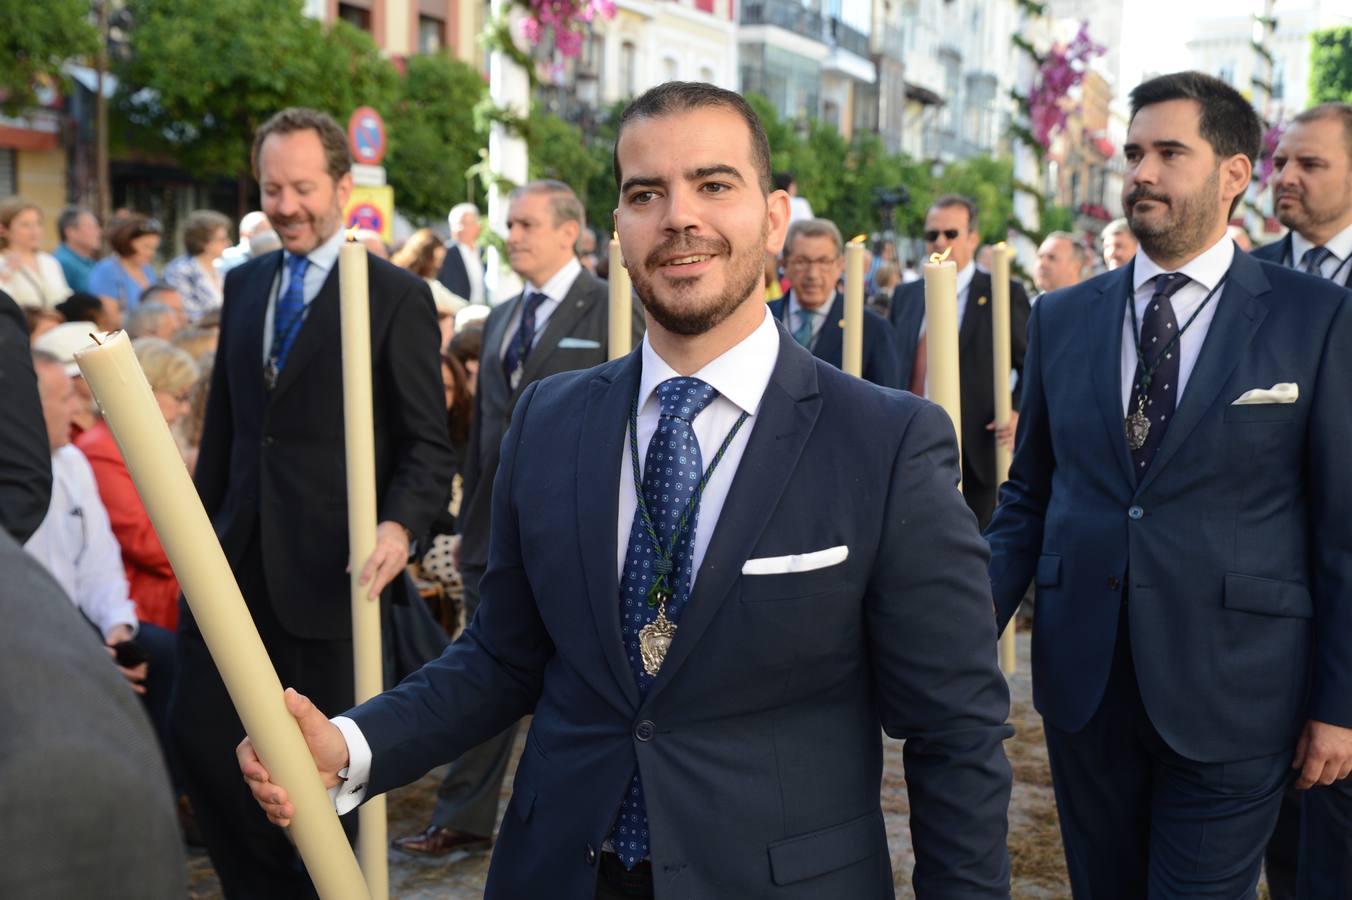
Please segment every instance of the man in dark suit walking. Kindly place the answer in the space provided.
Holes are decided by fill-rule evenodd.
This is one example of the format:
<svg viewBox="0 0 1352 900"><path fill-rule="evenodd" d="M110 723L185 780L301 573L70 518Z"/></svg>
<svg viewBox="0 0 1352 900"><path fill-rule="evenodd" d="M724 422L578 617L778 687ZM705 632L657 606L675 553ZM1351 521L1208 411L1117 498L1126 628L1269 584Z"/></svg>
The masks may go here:
<svg viewBox="0 0 1352 900"><path fill-rule="evenodd" d="M892 898L893 880L881 809L881 729L905 742L916 894L921 898L1008 898L1007 813L1011 773L1002 749L1009 693L997 668L984 545L956 490L958 452L943 411L908 394L876 387L811 357L767 312L763 298L764 257L780 250L789 220L788 194L771 190L768 143L756 115L739 95L705 84L669 82L633 101L619 121L617 227L630 273L647 312L648 336L635 353L590 371L557 376L531 386L518 402L495 484L492 545L479 614L458 643L398 688L329 723L305 697L287 693L327 784L338 786L340 808L411 779L530 711L535 713L486 888L487 898ZM239 749L241 769L273 821L286 822L294 811L245 741Z"/></svg>
<svg viewBox="0 0 1352 900"><path fill-rule="evenodd" d="M1352 104L1327 102L1297 115L1282 136L1273 158L1275 173L1272 183L1277 219L1290 230L1283 239L1253 251L1254 257L1300 270L1345 286L1352 285ZM1288 790L1264 861L1272 900L1352 896L1352 783L1344 780L1328 786L1317 786L1306 791Z"/></svg>
<svg viewBox="0 0 1352 900"><path fill-rule="evenodd" d="M784 260L791 290L785 297L769 302L771 315L783 323L795 340L825 362L841 368L843 350L844 296L836 290L844 271L843 240L837 225L827 220L814 218L792 222L785 241ZM862 378L885 387L902 388L892 330L886 319L868 309L864 311Z"/></svg>
<svg viewBox="0 0 1352 900"><path fill-rule="evenodd" d="M1073 288L1044 295L1032 310L1018 449L988 536L999 627L1013 615L1031 579L1039 587L1033 638L1034 698L1044 723L1071 882L1076 898L1252 897L1284 787L1293 776L1301 788L1338 781L1352 769L1352 540L1345 515L1350 486L1345 451L1352 442L1352 294L1325 281L1252 259L1226 236L1226 220L1248 187L1262 125L1247 100L1218 79L1192 72L1154 78L1133 90L1122 206L1141 245L1133 262Z"/></svg>
<svg viewBox="0 0 1352 900"><path fill-rule="evenodd" d="M584 224L584 208L570 187L558 181L541 180L517 188L509 198L507 249L509 263L526 284L522 293L495 308L486 321L464 477L459 558L464 586L466 623L474 617L479 605L479 584L488 560L492 488L498 465L500 446L518 400L531 384L552 374L591 367L608 360L608 293L606 284L584 270L573 251ZM501 788L516 732L514 723L497 736L467 752L453 763L442 783L429 826L423 832L396 839L395 846L413 853L432 855L485 849L491 845ZM633 341L642 339L642 312L635 300Z"/></svg>
<svg viewBox="0 0 1352 900"><path fill-rule="evenodd" d="M453 207L448 214L448 223L451 236L445 247L447 251L437 279L454 294L472 304L486 304L487 300L484 284L484 266L479 255L478 242L481 227L477 208L471 203L461 203Z"/></svg>
<svg viewBox="0 0 1352 900"><path fill-rule="evenodd" d="M252 158L265 209L285 248L247 262L227 275L220 333L195 481L270 657L284 683L299 683L339 704L352 701L353 689L339 309L339 255L342 207L352 187L346 136L330 117L312 110L288 108L259 127ZM362 574L374 599L405 568L412 535L423 533L446 504L452 460L445 424L434 309L427 284L378 258L369 257L378 522L376 547ZM230 767L230 751L244 731L186 604L180 622L177 680L171 720L190 798L228 897L302 897L314 892L287 838L260 817Z"/></svg>
<svg viewBox="0 0 1352 900"><path fill-rule="evenodd" d="M984 529L995 509L997 484L994 447L997 439L1011 444L1017 423L1029 303L1025 290L1016 280L1010 283L1011 361L1015 374L1011 423L997 435L994 423L993 330L990 301L992 276L976 267L974 257L980 238L977 206L968 198L946 194L936 199L926 214L924 235L927 254L948 252L957 269L961 422L961 458L964 498ZM913 392L923 396L926 375L925 308L923 280L898 285L894 292L889 313L897 344L902 382Z"/></svg>

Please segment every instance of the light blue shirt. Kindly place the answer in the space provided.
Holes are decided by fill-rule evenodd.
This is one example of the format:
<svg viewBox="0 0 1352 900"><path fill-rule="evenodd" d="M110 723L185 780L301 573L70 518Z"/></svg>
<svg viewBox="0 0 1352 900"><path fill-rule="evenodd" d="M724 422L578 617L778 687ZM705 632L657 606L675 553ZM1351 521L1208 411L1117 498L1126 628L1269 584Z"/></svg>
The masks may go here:
<svg viewBox="0 0 1352 900"><path fill-rule="evenodd" d="M304 273L303 300L307 316L310 305L322 288L330 272L336 265L340 247L344 239L344 232L341 228L306 256L310 262ZM293 254L283 250L283 261L271 292L265 316L262 353L264 364L269 360L274 331L274 315L277 297L290 286L290 269L288 263Z"/></svg>
<svg viewBox="0 0 1352 900"><path fill-rule="evenodd" d="M89 273L87 283L87 291L92 294L113 298L128 312L136 307L144 290L157 281L157 275L153 267L147 265L142 268L143 277L147 280L145 286L138 284L122 265L117 255L113 254L101 260L92 267Z"/></svg>

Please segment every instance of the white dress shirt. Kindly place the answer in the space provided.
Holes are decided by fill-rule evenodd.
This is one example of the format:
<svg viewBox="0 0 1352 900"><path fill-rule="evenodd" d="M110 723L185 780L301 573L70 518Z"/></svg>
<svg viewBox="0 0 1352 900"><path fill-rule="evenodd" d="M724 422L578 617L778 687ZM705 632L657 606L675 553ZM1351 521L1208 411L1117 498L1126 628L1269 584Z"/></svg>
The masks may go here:
<svg viewBox="0 0 1352 900"><path fill-rule="evenodd" d="M470 286L470 294L467 299L472 304L485 304L484 277L483 265L474 247L466 245L457 241L454 244L462 259Z"/></svg>
<svg viewBox="0 0 1352 900"><path fill-rule="evenodd" d="M49 508L39 528L24 545L24 549L48 570L81 612L97 627L105 639L116 626L127 625L135 632L138 624L134 602L130 599L120 547L111 529L106 509L102 503L91 467L79 449L67 443L52 454L52 488Z"/></svg>
<svg viewBox="0 0 1352 900"><path fill-rule="evenodd" d="M322 288L330 272L336 264L340 248L345 236L342 228L307 255L309 263L303 276L303 301L307 317L310 305ZM290 281L289 262L293 255L288 251L284 251L282 265L273 285L265 315L263 338L263 359L265 364L269 361L274 334L274 316L277 299L288 289ZM298 332L304 325L297 325Z"/></svg>
<svg viewBox="0 0 1352 900"><path fill-rule="evenodd" d="M692 544L692 590L719 517L753 430L757 414L778 358L779 342L778 330L767 308L760 326L748 337L692 375L715 388L720 394L694 419L693 427L706 468L743 411L749 415L706 484L699 504ZM638 392L639 403L637 440L640 457L646 459L647 449L660 419L660 403L654 395L659 384L678 375L656 352L645 335L642 345L642 372ZM362 803L371 765L370 747L353 720L340 716L332 720L347 741L349 760L346 780L330 791L340 815ZM616 551L617 576L621 579L637 506L627 430L618 474L619 488ZM613 602L621 603L618 592Z"/></svg>
<svg viewBox="0 0 1352 900"><path fill-rule="evenodd" d="M1323 245L1331 254L1320 266L1320 275L1325 278L1336 278L1341 283L1345 283L1352 263L1348 261L1352 254L1352 225L1349 225ZM1283 261L1293 268L1300 269L1305 252L1315 245L1296 231L1291 232L1291 259Z"/></svg>
<svg viewBox="0 0 1352 900"><path fill-rule="evenodd" d="M1189 327L1188 322L1211 290L1219 284L1229 270L1236 250L1233 240L1227 236L1176 271L1188 276L1190 281L1172 296L1171 301L1180 330L1184 329L1176 350L1180 355L1180 372L1175 403L1180 403L1225 289L1216 292ZM1136 253L1133 276L1134 298L1137 325L1143 321L1146 308L1155 291L1154 277L1168 272L1159 266L1141 249ZM1121 376L1124 417L1128 411L1137 367L1137 359L1131 312L1128 308L1124 313L1121 359Z"/></svg>
<svg viewBox="0 0 1352 900"><path fill-rule="evenodd" d="M531 282L527 281L521 296L522 300L513 312L498 352L499 358L504 358L508 348L517 336L526 295L531 292L545 293L547 299L541 302L536 309L532 348L538 343L549 319L558 308L572 287L582 270L581 263L573 256L569 261L542 285L538 286Z"/></svg>

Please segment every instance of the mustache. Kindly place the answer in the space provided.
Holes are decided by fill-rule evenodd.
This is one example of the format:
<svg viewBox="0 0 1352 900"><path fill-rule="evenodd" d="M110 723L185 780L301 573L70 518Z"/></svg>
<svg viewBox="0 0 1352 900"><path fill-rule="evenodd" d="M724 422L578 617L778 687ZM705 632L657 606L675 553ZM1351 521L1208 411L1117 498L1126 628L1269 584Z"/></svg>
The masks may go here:
<svg viewBox="0 0 1352 900"><path fill-rule="evenodd" d="M1171 205L1170 198L1166 195L1153 192L1148 189L1141 187L1135 187L1126 196L1125 201L1125 205L1129 207L1142 200L1149 200L1163 203L1167 205Z"/></svg>
<svg viewBox="0 0 1352 900"><path fill-rule="evenodd" d="M645 258L645 268L652 269L658 267L666 259L679 256L729 254L731 248L726 240L713 238L705 239L692 238L684 234L667 240L652 250Z"/></svg>
<svg viewBox="0 0 1352 900"><path fill-rule="evenodd" d="M1303 192L1296 189L1288 188L1277 191L1274 199L1279 200L1287 197L1291 197L1298 200L1303 200Z"/></svg>

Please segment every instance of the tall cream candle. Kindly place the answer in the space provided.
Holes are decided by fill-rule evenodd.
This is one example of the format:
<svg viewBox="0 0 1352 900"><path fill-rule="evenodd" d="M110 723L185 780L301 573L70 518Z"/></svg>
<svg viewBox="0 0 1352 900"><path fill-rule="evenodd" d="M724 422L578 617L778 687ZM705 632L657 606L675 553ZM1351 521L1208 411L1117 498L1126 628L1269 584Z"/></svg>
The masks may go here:
<svg viewBox="0 0 1352 900"><path fill-rule="evenodd" d="M383 673L380 602L369 598L369 586L360 584L360 575L376 546L377 506L376 498L368 266L366 247L352 239L341 244L339 256L340 309L349 546L350 592L353 643L355 700L358 704L382 692ZM388 895L387 817L384 795L370 799L359 808L358 856L372 900L384 900Z"/></svg>
<svg viewBox="0 0 1352 900"><path fill-rule="evenodd" d="M609 359L615 359L626 355L632 350L632 293L631 280L625 267L618 235L613 235L609 245L609 268L608 273L609 295L609 316L608 349Z"/></svg>
<svg viewBox="0 0 1352 900"><path fill-rule="evenodd" d="M1011 249L1002 241L994 248L992 278L993 385L996 427L1001 428L1009 425L1012 409L1010 379L1011 368L1010 315L1010 283ZM1012 617L1000 639L1000 665L1005 674L1013 674L1016 669L1016 623ZM1007 480L1013 453L997 440L995 450L997 488Z"/></svg>
<svg viewBox="0 0 1352 900"><path fill-rule="evenodd" d="M927 397L945 410L952 420L961 453L961 424L956 275L956 265L944 255L933 255L923 268L925 295L925 322Z"/></svg>
<svg viewBox="0 0 1352 900"><path fill-rule="evenodd" d="M848 243L845 248L844 303L842 369L847 374L862 377L864 310L864 261L865 249L862 234Z"/></svg>
<svg viewBox="0 0 1352 900"><path fill-rule="evenodd" d="M251 618L231 570L150 387L143 374L125 332L116 332L102 344L78 352L75 358L104 415L232 701L263 762L279 784L285 785L296 810L289 831L321 899L344 900L368 897L360 871L301 732L285 705L282 687Z"/></svg>

